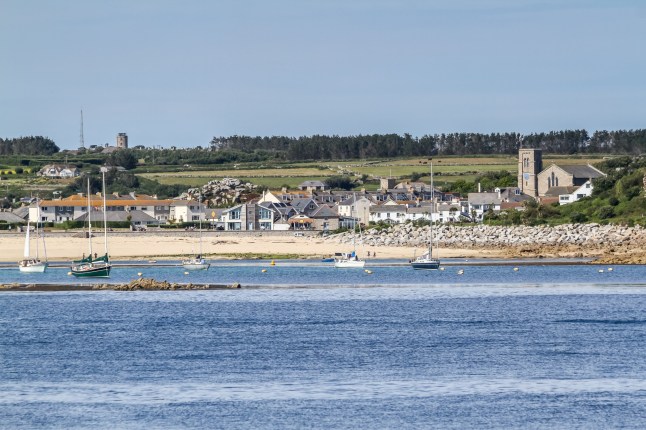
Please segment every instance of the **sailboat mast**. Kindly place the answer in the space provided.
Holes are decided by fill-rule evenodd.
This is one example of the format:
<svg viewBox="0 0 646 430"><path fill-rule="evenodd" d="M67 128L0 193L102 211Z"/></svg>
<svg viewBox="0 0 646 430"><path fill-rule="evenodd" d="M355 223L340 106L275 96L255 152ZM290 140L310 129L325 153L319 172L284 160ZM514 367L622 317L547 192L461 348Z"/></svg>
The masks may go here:
<svg viewBox="0 0 646 430"><path fill-rule="evenodd" d="M432 252L433 232L433 213L435 205L434 194L433 171L433 166L432 159L430 164L431 178L431 211L430 222L429 253L429 258L432 258Z"/></svg>
<svg viewBox="0 0 646 430"><path fill-rule="evenodd" d="M109 254L108 253L107 238L107 223L106 200L106 193L105 178L105 174L106 168L102 166L101 170L102 174L102 185L103 207L104 229L104 243L105 255Z"/></svg>
<svg viewBox="0 0 646 430"><path fill-rule="evenodd" d="M91 227L91 216L90 195L90 180L88 176L87 183L87 205L88 215L87 213L88 221L88 236L89 250L89 254L90 260L92 257L92 243L91 236L92 238Z"/></svg>
<svg viewBox="0 0 646 430"><path fill-rule="evenodd" d="M26 235L25 239L24 250L24 258L26 259L30 257L30 220L28 219Z"/></svg>
<svg viewBox="0 0 646 430"><path fill-rule="evenodd" d="M40 230L40 234L42 241L45 261L47 261L47 255L45 238L44 229L44 225L43 223L43 227L41 231ZM36 222L39 222L41 219L39 201L37 197L37 218Z"/></svg>
<svg viewBox="0 0 646 430"><path fill-rule="evenodd" d="M198 208L199 228L199 250L200 258L202 255L202 228L201 217L202 213L201 204L201 195L198 195Z"/></svg>

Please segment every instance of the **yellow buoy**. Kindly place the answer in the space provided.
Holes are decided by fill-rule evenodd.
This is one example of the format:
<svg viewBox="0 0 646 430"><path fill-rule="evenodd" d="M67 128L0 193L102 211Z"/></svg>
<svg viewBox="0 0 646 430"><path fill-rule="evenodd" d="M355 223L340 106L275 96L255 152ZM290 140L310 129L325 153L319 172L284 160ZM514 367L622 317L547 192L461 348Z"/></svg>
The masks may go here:
<svg viewBox="0 0 646 430"><path fill-rule="evenodd" d="M270 264L272 266L276 265L275 264L275 262L273 259Z"/></svg>
<svg viewBox="0 0 646 430"><path fill-rule="evenodd" d="M70 275L71 277L72 273L71 271L67 273L69 274L67 275Z"/></svg>
<svg viewBox="0 0 646 430"><path fill-rule="evenodd" d="M610 271L613 271L613 268L611 267L606 270Z"/></svg>

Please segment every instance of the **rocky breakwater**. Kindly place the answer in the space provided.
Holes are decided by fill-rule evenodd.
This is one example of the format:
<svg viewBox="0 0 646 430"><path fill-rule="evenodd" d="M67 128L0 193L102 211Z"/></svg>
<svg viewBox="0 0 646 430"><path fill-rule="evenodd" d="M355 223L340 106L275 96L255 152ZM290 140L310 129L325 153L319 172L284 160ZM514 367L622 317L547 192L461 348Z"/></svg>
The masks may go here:
<svg viewBox="0 0 646 430"><path fill-rule="evenodd" d="M126 284L117 285L103 284L94 286L94 289L110 289L118 291L126 291L149 290L157 291L158 290L204 290L215 289L238 288L242 288L238 282L231 285L190 284L170 283L166 281L159 281L152 279L140 278L132 281Z"/></svg>
<svg viewBox="0 0 646 430"><path fill-rule="evenodd" d="M646 229L638 226L630 227L589 223L591 224L567 224L555 226L492 226L486 225L466 226L444 225L432 227L433 240L440 248L493 249L500 250L500 257L588 257L601 258L604 263L623 263L646 264ZM409 224L391 226L386 229L369 229L364 232L361 239L356 238L365 245L377 247L385 246L420 247L427 246L431 233L429 227L415 227ZM352 243L354 233L348 232L332 236L327 240L335 240L341 243Z"/></svg>

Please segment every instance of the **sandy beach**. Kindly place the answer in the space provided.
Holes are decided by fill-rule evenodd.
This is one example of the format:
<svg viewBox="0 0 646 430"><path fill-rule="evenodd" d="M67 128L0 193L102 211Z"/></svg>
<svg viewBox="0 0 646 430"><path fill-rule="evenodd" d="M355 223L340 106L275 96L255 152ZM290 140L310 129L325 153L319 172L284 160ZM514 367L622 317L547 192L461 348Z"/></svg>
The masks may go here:
<svg viewBox="0 0 646 430"><path fill-rule="evenodd" d="M285 257L311 259L328 257L337 252L351 251L349 244L341 245L332 240L325 240L316 234L300 236L285 232L241 233L217 232L203 232L202 241L202 253L208 258L216 259L223 258ZM119 232L111 233L108 240L109 253L112 259L118 260L139 259L164 259L179 258L196 253L199 249L199 236L197 232ZM46 235L47 258L51 260L71 260L80 258L83 253L88 253L88 242L81 232L53 232ZM19 261L23 256L24 234L1 233L0 238L0 261L5 262ZM369 247L358 246L358 250L364 256L368 251L379 258L408 259L422 252L421 248L387 246ZM508 254L502 249L447 249L439 248L439 255L447 258L456 257L473 258L478 257L503 258ZM93 251L102 254L104 249L103 237L100 233L93 237ZM32 255L34 245L32 240Z"/></svg>
<svg viewBox="0 0 646 430"><path fill-rule="evenodd" d="M315 232L307 232L302 236L296 236L291 232L239 232L207 231L202 234L202 254L208 259L281 258L315 259L330 257L336 252L348 252L352 250L350 244L339 244L334 237L325 239ZM517 258L590 258L603 263L628 264L646 264L646 252L643 247L621 248L610 246L560 246L539 245L516 247L486 246L482 247L443 247L435 248L441 258L490 258L494 259ZM199 252L199 233L194 231L154 231L140 232L118 231L110 233L108 240L109 254L113 260L148 260L179 259ZM47 256L49 260L74 260L89 252L88 242L81 231L48 232L46 236ZM358 246L357 250L362 257L384 259L409 259L421 253L424 249L402 246ZM0 262L16 262L23 258L24 234L1 232L0 237ZM93 251L102 255L104 248L102 232L93 235ZM32 239L32 256L35 252L35 244Z"/></svg>

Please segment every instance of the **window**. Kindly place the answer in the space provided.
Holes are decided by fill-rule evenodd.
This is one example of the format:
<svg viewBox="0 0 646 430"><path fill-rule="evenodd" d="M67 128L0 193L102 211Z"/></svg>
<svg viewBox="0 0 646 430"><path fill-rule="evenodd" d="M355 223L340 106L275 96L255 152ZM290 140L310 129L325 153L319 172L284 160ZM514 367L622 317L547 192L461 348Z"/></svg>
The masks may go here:
<svg viewBox="0 0 646 430"><path fill-rule="evenodd" d="M237 220L241 218L241 211L240 209L236 209L229 212L229 219L233 219Z"/></svg>
<svg viewBox="0 0 646 430"><path fill-rule="evenodd" d="M148 208L144 206L143 206L139 209L143 211L148 210Z"/></svg>

